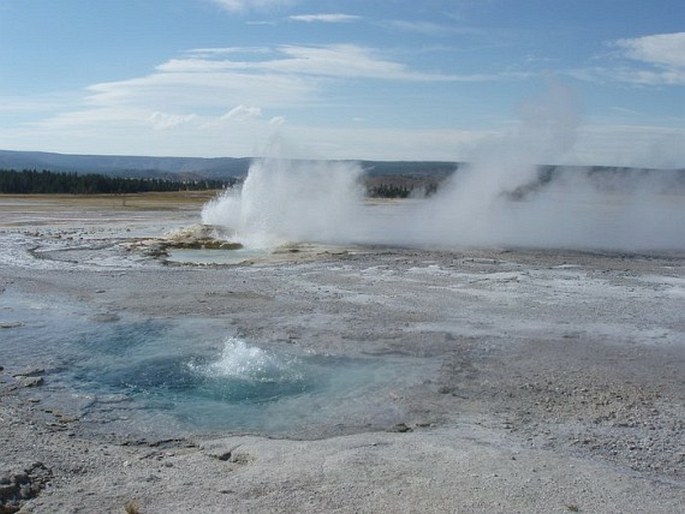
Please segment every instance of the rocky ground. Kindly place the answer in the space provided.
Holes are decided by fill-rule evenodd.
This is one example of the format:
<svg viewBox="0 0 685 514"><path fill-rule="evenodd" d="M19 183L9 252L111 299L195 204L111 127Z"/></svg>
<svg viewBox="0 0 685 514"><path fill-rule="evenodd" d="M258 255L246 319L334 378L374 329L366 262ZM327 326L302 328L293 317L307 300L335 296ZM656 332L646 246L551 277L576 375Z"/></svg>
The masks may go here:
<svg viewBox="0 0 685 514"><path fill-rule="evenodd" d="M51 297L58 294L110 317L132 312L152 318L200 315L225 322L244 338L268 346L286 343L320 354L432 359L440 365L418 385L396 391L403 418L370 426L353 419L342 425L304 430L288 438L228 433L163 435L97 431L75 412L53 408L43 391L51 380L39 359L31 369L15 367L10 352L0 348L0 512L612 512L676 513L685 511L685 260L678 254L640 255L506 249L436 251L389 248L292 247L278 255L230 266L164 265L164 253L173 238L189 245L187 229L198 217L190 204L178 209L101 209L97 224L89 216L53 216L39 204L29 217L19 201L3 207L0 291ZM8 312L0 312L0 336L26 328Z"/></svg>

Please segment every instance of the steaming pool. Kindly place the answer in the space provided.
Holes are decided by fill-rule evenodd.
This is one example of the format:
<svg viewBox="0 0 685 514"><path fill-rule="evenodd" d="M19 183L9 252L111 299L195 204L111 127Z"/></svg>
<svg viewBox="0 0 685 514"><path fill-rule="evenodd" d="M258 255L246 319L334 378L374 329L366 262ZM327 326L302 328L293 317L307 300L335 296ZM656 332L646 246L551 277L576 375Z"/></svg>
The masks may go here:
<svg viewBox="0 0 685 514"><path fill-rule="evenodd" d="M87 430L128 435L175 436L187 433L242 432L274 436L313 437L360 428L386 428L402 421L403 408L395 399L401 390L422 383L439 365L430 359L389 356L344 357L306 352L286 341L268 342L248 341L240 337L219 320L196 318L172 319L145 319L132 316L97 313L83 305L66 303L61 299L32 296L7 289L0 297L0 323L3 327L0 343L6 381L23 373L44 379L42 387L21 389L27 401L40 403L40 408L78 418Z"/></svg>

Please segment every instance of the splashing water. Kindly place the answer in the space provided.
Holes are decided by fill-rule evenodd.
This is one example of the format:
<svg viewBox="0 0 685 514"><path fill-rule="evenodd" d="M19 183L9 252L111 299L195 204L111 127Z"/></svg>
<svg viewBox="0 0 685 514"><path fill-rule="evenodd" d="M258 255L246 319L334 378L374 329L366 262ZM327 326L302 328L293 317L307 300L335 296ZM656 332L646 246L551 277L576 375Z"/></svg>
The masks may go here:
<svg viewBox="0 0 685 514"><path fill-rule="evenodd" d="M205 364L189 363L189 368L194 372L212 379L231 379L253 383L296 382L303 380L303 374L298 367L302 364L294 357L278 356L261 348L248 345L245 341L231 336L226 342L219 359Z"/></svg>
<svg viewBox="0 0 685 514"><path fill-rule="evenodd" d="M251 345L238 338L230 337L225 341L223 350L218 358L209 360L205 359L200 360L192 359L185 364L194 380L195 396L236 404L242 403L257 404L276 401L309 393L320 387L320 380L302 359L285 353L276 353Z"/></svg>

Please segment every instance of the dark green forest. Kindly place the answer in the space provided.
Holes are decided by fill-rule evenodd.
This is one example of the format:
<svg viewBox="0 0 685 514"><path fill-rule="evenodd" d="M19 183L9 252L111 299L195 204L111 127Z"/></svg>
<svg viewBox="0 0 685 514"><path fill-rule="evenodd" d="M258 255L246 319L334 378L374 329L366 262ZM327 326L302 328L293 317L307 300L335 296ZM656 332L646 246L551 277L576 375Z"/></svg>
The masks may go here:
<svg viewBox="0 0 685 514"><path fill-rule="evenodd" d="M379 198L406 198L412 193L412 188L404 186L391 185L385 184L380 184L380 185L373 187L369 190L369 196Z"/></svg>
<svg viewBox="0 0 685 514"><path fill-rule="evenodd" d="M79 174L72 172L60 172L29 170L0 170L0 193L10 194L126 194L147 192L190 191L214 189L221 189L233 185L237 179L218 180L214 179L180 179L158 178L134 178L114 177L98 174Z"/></svg>
<svg viewBox="0 0 685 514"><path fill-rule="evenodd" d="M396 185L382 183L368 188L368 194L370 197L381 198L407 198L414 193L415 190L414 185ZM433 195L437 192L438 186L436 183L427 183L419 188L420 196L425 197Z"/></svg>
<svg viewBox="0 0 685 514"><path fill-rule="evenodd" d="M202 178L194 179L138 177L119 177L100 174L80 174L73 172L63 172L28 170L21 171L0 169L0 194L72 194L76 195L99 194L128 194L150 192L192 191L221 189L235 185L240 179L230 177L222 180ZM413 190L413 186L395 185L382 183L368 188L368 195L372 197L389 198L407 198ZM434 187L424 192L430 194L434 192Z"/></svg>

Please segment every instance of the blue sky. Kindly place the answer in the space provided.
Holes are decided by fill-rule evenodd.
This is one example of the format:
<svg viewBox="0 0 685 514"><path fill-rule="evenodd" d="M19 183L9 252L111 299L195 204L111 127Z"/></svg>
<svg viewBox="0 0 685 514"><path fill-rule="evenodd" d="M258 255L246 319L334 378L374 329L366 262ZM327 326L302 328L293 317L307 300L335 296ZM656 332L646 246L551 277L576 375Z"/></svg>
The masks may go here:
<svg viewBox="0 0 685 514"><path fill-rule="evenodd" d="M570 163L662 166L685 166L685 1L673 0L197 0L0 0L0 149L131 155L248 156L262 154L276 133L288 142L289 152L305 157L336 158L468 160L484 143L516 127L524 106L534 105L548 87L563 87L572 104L575 143L550 159Z"/></svg>

